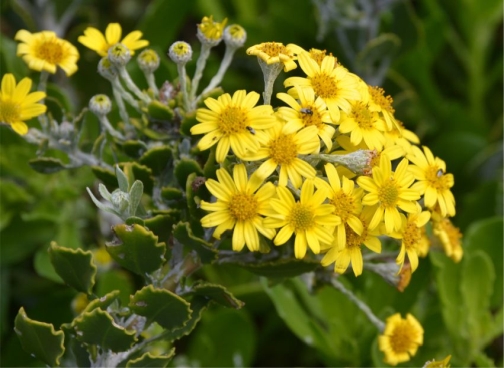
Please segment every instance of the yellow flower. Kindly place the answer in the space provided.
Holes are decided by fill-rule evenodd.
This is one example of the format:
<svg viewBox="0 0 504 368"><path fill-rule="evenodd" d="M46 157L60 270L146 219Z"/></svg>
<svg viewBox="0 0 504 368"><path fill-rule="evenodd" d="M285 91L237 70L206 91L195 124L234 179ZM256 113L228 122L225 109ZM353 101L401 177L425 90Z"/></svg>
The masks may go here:
<svg viewBox="0 0 504 368"><path fill-rule="evenodd" d="M145 47L150 43L146 40L141 40L142 32L136 31L131 32L121 40L122 29L119 23L110 23L105 30L105 35L103 34L97 29L93 27L89 27L84 30L84 35L78 37L78 42L79 42L88 48L97 52L102 57L107 55L109 48L118 43L121 43L129 49L132 56L135 50Z"/></svg>
<svg viewBox="0 0 504 368"><path fill-rule="evenodd" d="M296 77L291 77L285 80L284 87L292 87L296 85L303 87L310 87L314 89L316 95L321 97L328 107L332 119L334 123L338 123L340 119L340 110L350 112L351 106L349 101L360 100L361 96L358 89L360 79L356 75L349 73L347 69L337 63L335 57L331 56L325 56L320 66L308 53L304 52L298 56L300 66L308 78ZM291 88L288 92L296 97L296 89Z"/></svg>
<svg viewBox="0 0 504 368"><path fill-rule="evenodd" d="M255 106L259 99L259 93L251 92L247 94L245 90L239 90L234 93L232 99L229 94L223 94L216 99L208 97L204 102L208 109L204 108L197 109L196 118L200 123L191 128L191 134L205 134L197 145L200 150L205 150L217 144L216 157L217 162L223 162L231 148L236 156L243 159L247 156L248 151L254 152L258 150L261 139L264 135L261 131L271 127L278 123L270 105Z"/></svg>
<svg viewBox="0 0 504 368"><path fill-rule="evenodd" d="M326 55L327 51L325 50L320 50L318 49L312 48L309 50L309 54L312 59L316 61L319 66L321 65L323 60ZM329 53L329 56L333 56L332 53Z"/></svg>
<svg viewBox="0 0 504 368"><path fill-rule="evenodd" d="M379 348L385 355L385 362L394 366L399 363L409 361L411 357L415 355L418 349L423 343L423 338L424 330L418 321L410 314L406 314L406 319L402 319L399 313L397 313L387 318L384 333L378 337Z"/></svg>
<svg viewBox="0 0 504 368"><path fill-rule="evenodd" d="M402 214L400 215L403 223L400 232L388 234L392 237L402 239L400 252L395 262L400 266L399 273L404 265L406 253L411 265L411 271L414 272L418 266L418 258L420 251L419 249L425 239L422 231L429 220L431 216L430 211L421 211L421 206L417 203L417 212L408 214L407 218Z"/></svg>
<svg viewBox="0 0 504 368"><path fill-rule="evenodd" d="M206 41L211 42L217 42L221 40L223 36L223 32L225 27L227 23L227 17L221 22L216 22L213 20L213 16L208 17L204 16L200 24L197 25L198 29L198 37L203 38L202 42Z"/></svg>
<svg viewBox="0 0 504 368"><path fill-rule="evenodd" d="M316 254L320 253L321 243L330 244L333 240L332 234L335 226L341 223L339 218L333 214L334 208L331 204L323 204L327 198L327 192L325 188L320 188L314 192L314 185L312 180L306 180L303 184L300 195L300 200L296 202L291 192L286 187L277 187L277 198L270 199L271 205L270 210L264 221L265 227L272 228L281 228L274 240L274 244L278 246L284 244L295 234L295 257L299 259L304 257L308 247Z"/></svg>
<svg viewBox="0 0 504 368"><path fill-rule="evenodd" d="M287 72L296 68L297 66L294 60L296 60L298 54L304 51L302 48L294 44L283 45L282 43L272 42L266 42L249 47L246 52L249 55L255 55L269 65L272 64L282 63L284 66L284 71Z"/></svg>
<svg viewBox="0 0 504 368"><path fill-rule="evenodd" d="M438 204L442 217L455 216L455 199L450 189L454 184L454 178L452 174L446 174L446 163L439 158L434 156L428 147L423 146L423 153L418 147L414 146L412 148L413 153L406 157L415 164L409 167L409 170L418 181L411 188L417 190L424 195L425 205L429 208L433 208Z"/></svg>
<svg viewBox="0 0 504 368"><path fill-rule="evenodd" d="M277 114L288 123L284 128L284 133L294 133L305 127L312 126L316 126L318 131L317 133L327 147L327 150L330 150L332 146L332 138L335 132L335 128L326 124L332 124L332 121L324 103L320 97L315 99L315 95L313 89L307 88L303 90L296 86L298 90L299 102L289 95L285 93L281 93L277 94L277 98L283 101L291 107L280 107Z"/></svg>
<svg viewBox="0 0 504 368"><path fill-rule="evenodd" d="M23 60L27 63L29 68L38 71L46 71L55 74L58 65L63 70L68 77L77 71L77 62L79 58L79 54L76 48L71 44L65 40L58 38L54 32L50 31L44 31L32 34L26 30L20 30L15 34L15 39L22 42L18 45L17 52L17 56L22 56Z"/></svg>
<svg viewBox="0 0 504 368"><path fill-rule="evenodd" d="M372 178L362 176L357 179L358 185L368 192L364 197L362 203L367 206L371 206L379 204L369 226L372 229L376 228L384 218L386 231L389 233L400 230L402 222L398 209L399 208L409 213L414 213L417 211L416 202L420 197L418 190L408 189L414 180L413 176L408 172L408 159L403 159L398 165L395 172L391 172L391 163L386 155L381 155L380 165L373 168L372 173Z"/></svg>
<svg viewBox="0 0 504 368"><path fill-rule="evenodd" d="M403 123L396 119L399 129L395 128L392 129L383 133L385 138L385 148L396 146L396 145L402 147L406 154L412 154L412 144L419 144L420 140L416 134L404 128Z"/></svg>
<svg viewBox="0 0 504 368"><path fill-rule="evenodd" d="M452 223L448 218L444 218L437 212L432 212L433 226L433 232L436 237L440 240L444 250L447 256L451 258L454 262L458 263L462 259L463 253L463 249L461 245L461 241L462 235L459 228L455 227Z"/></svg>
<svg viewBox="0 0 504 368"><path fill-rule="evenodd" d="M321 263L324 267L334 263L334 271L343 274L351 263L354 274L356 277L362 274L363 268L363 261L361 248L362 244L374 252L381 253L381 243L378 237L381 232L369 228L369 223L373 215L373 208L364 208L359 215L359 220L361 223L362 229L360 234L357 234L349 224L344 224L345 230L345 240L343 243L337 235L332 245L321 261Z"/></svg>
<svg viewBox="0 0 504 368"><path fill-rule="evenodd" d="M253 161L267 159L259 167L256 172L260 177L265 178L272 174L278 166L280 169L278 185L282 186L286 186L289 179L295 188L299 188L302 183L302 177L309 178L313 178L316 174L315 169L305 161L298 157L301 155L317 152L320 146L316 127L312 126L304 128L296 133L285 133L284 128L285 124L281 122L277 122L277 124L266 132L267 138L258 151L250 151L245 160Z"/></svg>
<svg viewBox="0 0 504 368"><path fill-rule="evenodd" d="M451 358L451 355L448 355L443 359L439 361L434 360L434 359L431 361L427 361L422 368L450 368L450 366L449 362Z"/></svg>
<svg viewBox="0 0 504 368"><path fill-rule="evenodd" d="M213 236L218 239L225 230L233 229L232 246L234 251L241 251L246 244L250 251L259 251L259 240L258 231L266 237L270 239L274 237L276 231L263 225L263 218L259 215L264 215L269 207L270 198L275 195L275 189L272 183L267 183L260 187L263 181L253 174L248 180L246 169L242 163L233 168L233 179L224 168L216 171L218 181L211 179L207 180L205 184L209 191L218 199L213 203L201 201L201 208L212 213L205 216L201 219L202 227L216 227Z"/></svg>
<svg viewBox="0 0 504 368"><path fill-rule="evenodd" d="M0 122L8 124L19 134L23 135L28 132L28 128L24 121L42 114L47 110L46 106L37 102L45 98L46 94L40 91L29 93L32 85L32 80L28 78L23 78L16 86L16 81L13 75L9 73L4 75L1 82L0 101Z"/></svg>
<svg viewBox="0 0 504 368"><path fill-rule="evenodd" d="M391 130L395 127L397 129L401 129L394 117L395 110L392 106L393 100L390 95L384 96L385 91L380 87L376 87L368 86L368 90L370 98L370 110L379 112L382 114L386 124L387 130Z"/></svg>

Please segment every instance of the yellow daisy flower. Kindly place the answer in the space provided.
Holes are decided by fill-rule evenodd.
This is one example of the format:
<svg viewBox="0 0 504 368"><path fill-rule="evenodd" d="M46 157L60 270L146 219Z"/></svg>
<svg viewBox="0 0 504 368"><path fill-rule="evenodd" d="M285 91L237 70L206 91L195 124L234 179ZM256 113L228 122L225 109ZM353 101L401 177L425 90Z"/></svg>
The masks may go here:
<svg viewBox="0 0 504 368"><path fill-rule="evenodd" d="M217 162L223 162L231 148L236 156L242 159L246 157L248 152L255 152L260 148L261 137L265 137L261 131L271 127L278 123L271 106L267 105L256 106L260 96L255 91L247 94L245 90L239 90L234 93L232 98L228 93L219 96L217 100L213 98L207 98L204 102L208 109L204 108L197 109L196 118L200 123L191 128L191 134L205 134L197 145L200 150L205 150L217 144L216 157Z"/></svg>
<svg viewBox="0 0 504 368"><path fill-rule="evenodd" d="M305 255L308 247L316 254L320 253L321 243L330 244L333 240L332 234L335 226L341 223L339 218L333 214L334 206L324 203L327 198L327 191L323 188L319 188L314 192L314 183L310 180L306 180L303 184L300 195L300 200L296 202L291 192L286 187L277 187L277 197L270 200L271 205L270 210L264 221L265 228L281 228L274 240L274 244L278 246L284 244L295 234L295 258L302 259Z"/></svg>
<svg viewBox="0 0 504 368"><path fill-rule="evenodd" d="M394 366L403 362L409 361L411 357L415 355L418 349L423 343L423 338L424 330L420 324L411 314L407 314L405 319L402 319L399 313L397 313L387 318L384 333L378 337L379 349L386 354L384 361L389 364Z"/></svg>
<svg viewBox="0 0 504 368"><path fill-rule="evenodd" d="M337 235L334 241L330 248L321 261L321 264L325 267L335 262L334 271L341 274L347 270L350 264L356 277L362 274L363 268L363 260L361 246L364 245L369 249L377 253L381 253L381 243L378 237L381 235L378 229L369 229L369 223L373 215L372 208L364 208L358 217L362 227L361 233L359 235L348 223L344 224L345 230L345 240L343 243Z"/></svg>
<svg viewBox="0 0 504 368"><path fill-rule="evenodd" d="M419 145L420 141L417 135L411 131L405 129L403 123L397 119L396 121L399 127L399 129L394 128L391 130L383 132L385 139L385 148L396 146L396 145L402 147L406 154L412 154L412 144L416 144Z"/></svg>
<svg viewBox="0 0 504 368"><path fill-rule="evenodd" d="M438 204L442 217L455 216L455 199L450 189L454 184L454 178L452 174L446 174L446 165L444 161L439 158L434 156L428 147L423 146L423 153L417 146L412 146L412 153L406 157L414 164L409 167L409 170L418 181L411 188L417 190L424 195L425 205L429 208L433 208Z"/></svg>
<svg viewBox="0 0 504 368"><path fill-rule="evenodd" d="M214 42L222 40L224 29L227 23L227 17L221 22L216 22L213 20L213 16L208 17L204 16L200 24L197 25L198 29L198 35L204 38L205 41Z"/></svg>
<svg viewBox="0 0 504 368"><path fill-rule="evenodd" d="M401 129L394 116L395 109L392 106L393 100L390 95L385 96L385 91L380 87L376 87L368 86L368 90L370 98L370 102L369 103L371 112L372 111L380 112L383 116L384 120L386 124L387 130L391 130L395 127L397 129Z"/></svg>
<svg viewBox="0 0 504 368"><path fill-rule="evenodd" d="M312 126L316 126L318 131L318 135L322 140L329 151L332 146L332 138L335 132L335 128L326 124L333 124L325 104L320 97L316 98L313 89L310 88L302 89L296 86L299 98L299 102L287 93L278 93L276 97L284 102L291 107L280 107L278 110L278 115L287 122L283 132L290 133L294 133L305 127Z"/></svg>
<svg viewBox="0 0 504 368"><path fill-rule="evenodd" d="M270 200L275 194L275 186L271 183L267 183L262 186L263 181L253 174L248 180L246 169L242 163L233 167L233 179L225 169L218 169L216 173L218 180L208 179L205 184L209 191L218 199L213 203L201 201L201 208L212 213L202 217L201 222L203 227L216 227L212 236L218 239L225 230L233 229L232 246L234 251L241 251L246 244L250 251L259 251L259 239L258 232L270 239L275 236L275 230L264 226L262 215L266 214L270 204Z"/></svg>
<svg viewBox="0 0 504 368"><path fill-rule="evenodd" d="M402 239L400 252L395 262L400 266L399 273L404 265L406 254L407 254L411 267L412 273L416 270L418 266L419 247L424 239L422 230L430 219L431 215L429 211L421 211L421 208L417 201L417 213L409 213L407 219L404 214L400 214L403 224L400 231L389 234L392 237Z"/></svg>
<svg viewBox="0 0 504 368"><path fill-rule="evenodd" d="M305 161L298 157L302 155L318 152L320 144L317 134L317 128L314 126L304 128L296 133L286 133L284 130L285 124L279 121L275 126L266 132L268 136L261 148L256 151L251 150L245 160L253 161L267 159L259 167L256 172L260 177L265 178L272 174L278 166L279 168L279 178L278 185L282 186L286 186L289 179L296 189L300 187L302 183L302 177L309 178L313 178L316 174L315 169Z"/></svg>
<svg viewBox="0 0 504 368"><path fill-rule="evenodd" d="M341 180L334 165L330 164L325 164L325 170L329 183L329 203L335 207L334 214L338 216L341 220L341 224L336 227L335 236L340 247L343 248L346 244L346 226L350 227L357 235L361 235L363 230L363 224L358 216L362 210L362 204L361 200L363 195L363 189L355 187L354 182L343 176Z"/></svg>
<svg viewBox="0 0 504 368"><path fill-rule="evenodd" d="M358 89L360 79L355 74L349 73L347 69L337 63L336 58L332 56L325 56L322 61L321 65L311 58L309 53L303 52L298 57L300 66L308 78L296 77L291 77L285 80L284 87L292 87L296 85L303 87L310 87L314 89L316 95L321 97L328 107L332 119L334 123L338 123L340 119L340 110L350 112L351 108L350 101L355 100L360 100L361 96ZM291 88L288 92L295 97L296 89Z"/></svg>
<svg viewBox="0 0 504 368"><path fill-rule="evenodd" d="M119 23L110 23L105 30L105 35L97 29L93 27L89 27L84 30L84 35L78 37L78 42L79 42L88 48L97 52L102 57L107 56L109 48L118 43L120 43L127 47L133 56L135 50L148 46L149 42L146 40L141 40L142 32L136 31L131 32L121 40L122 34L122 29Z"/></svg>
<svg viewBox="0 0 504 368"><path fill-rule="evenodd" d="M449 362L451 358L451 355L448 355L443 359L439 361L437 361L434 359L430 361L427 361L422 368L450 368L450 364Z"/></svg>
<svg viewBox="0 0 504 368"><path fill-rule="evenodd" d="M309 51L309 54L312 59L316 61L319 66L321 65L323 60L326 55L327 51L325 50L321 50L313 48L312 47ZM332 53L329 53L329 56L333 56Z"/></svg>
<svg viewBox="0 0 504 368"><path fill-rule="evenodd" d="M23 122L46 112L46 106L37 102L45 98L46 94L40 91L29 93L32 85L32 80L28 78L23 78L16 86L16 81L13 75L9 73L4 75L1 82L0 101L0 122L10 125L18 134L23 135L28 132L28 126Z"/></svg>
<svg viewBox="0 0 504 368"><path fill-rule="evenodd" d="M15 40L21 41L17 48L17 56L22 56L23 60L27 63L29 68L38 71L46 71L53 74L56 73L57 66L64 70L68 77L77 71L77 62L79 58L78 50L70 43L65 40L58 38L54 32L50 31L44 31L32 34L26 30L19 30L15 36Z"/></svg>
<svg viewBox="0 0 504 368"><path fill-rule="evenodd" d="M440 241L447 256L453 260L456 263L460 262L463 256L463 250L461 242L462 234L458 228L454 226L452 222L448 218L444 218L438 213L433 211L432 215L433 223L433 233Z"/></svg>
<svg viewBox="0 0 504 368"><path fill-rule="evenodd" d="M408 159L403 159L398 165L395 172L391 172L391 163L389 159L386 155L381 155L380 165L373 168L372 173L372 178L362 176L357 179L357 184L369 193L364 196L362 201L363 205L371 206L379 204L369 226L372 229L376 228L384 218L387 233L400 230L402 222L398 209L399 208L408 213L415 213L417 210L416 202L420 197L419 191L414 189L409 188L414 180L413 176L408 172Z"/></svg>
<svg viewBox="0 0 504 368"><path fill-rule="evenodd" d="M284 71L287 72L296 68L297 66L294 60L296 60L298 54L304 51L302 48L294 44L283 45L282 43L272 42L266 42L248 48L246 52L249 55L255 55L269 65L272 64L282 63L284 66Z"/></svg>

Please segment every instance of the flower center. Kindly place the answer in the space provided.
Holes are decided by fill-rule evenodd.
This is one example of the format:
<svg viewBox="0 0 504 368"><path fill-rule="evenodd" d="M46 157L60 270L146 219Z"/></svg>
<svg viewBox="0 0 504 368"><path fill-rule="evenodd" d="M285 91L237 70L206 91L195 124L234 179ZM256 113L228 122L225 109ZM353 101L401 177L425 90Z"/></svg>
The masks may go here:
<svg viewBox="0 0 504 368"><path fill-rule="evenodd" d="M413 347L414 343L413 340L416 334L415 330L413 329L407 321L401 321L401 323L396 326L390 338L390 343L392 350L396 353L406 353L409 349Z"/></svg>
<svg viewBox="0 0 504 368"><path fill-rule="evenodd" d="M261 45L260 50L265 53L269 56L272 57L276 57L280 55L278 54L282 54L290 56L288 51L286 47L281 43L271 42L266 42Z"/></svg>
<svg viewBox="0 0 504 368"><path fill-rule="evenodd" d="M382 109L387 111L393 114L395 110L392 106L393 99L390 95L386 96L384 96L385 91L382 89L384 88L368 86L370 87L368 88L371 98L375 104L379 105Z"/></svg>
<svg viewBox="0 0 504 368"><path fill-rule="evenodd" d="M311 83L314 90L316 94L322 98L333 98L337 97L339 89L336 82L333 77L325 73L321 73L314 75L311 79Z"/></svg>
<svg viewBox="0 0 504 368"><path fill-rule="evenodd" d="M301 203L297 202L292 209L289 220L290 224L294 227L295 231L302 231L307 230L313 227L314 223L314 214L311 208Z"/></svg>
<svg viewBox="0 0 504 368"><path fill-rule="evenodd" d="M415 223L411 221L407 221L406 227L403 234L403 242L407 250L416 250L420 241L422 237L422 233L421 228L417 227Z"/></svg>
<svg viewBox="0 0 504 368"><path fill-rule="evenodd" d="M334 197L329 201L335 208L334 214L339 216L341 218L342 222L346 222L353 213L355 207L353 198L341 191L335 193Z"/></svg>
<svg viewBox="0 0 504 368"><path fill-rule="evenodd" d="M430 186L434 188L439 191L447 190L450 188L449 184L448 177L445 176L443 172L438 166L434 165L429 165L429 166L425 173L426 179L429 182Z"/></svg>
<svg viewBox="0 0 504 368"><path fill-rule="evenodd" d="M449 243L452 247L453 248L457 247L460 243L460 239L462 238L462 235L459 229L452 224L450 220L446 219L443 220L443 221L437 224L437 226L442 229L441 230L445 232L448 238Z"/></svg>
<svg viewBox="0 0 504 368"><path fill-rule="evenodd" d="M309 52L312 59L316 61L319 66L321 65L323 60L326 55L327 50L319 50L311 48ZM332 56L332 53L329 54Z"/></svg>
<svg viewBox="0 0 504 368"><path fill-rule="evenodd" d="M64 56L64 52L62 47L60 43L55 39L53 40L45 40L35 48L35 53L37 58L41 59L51 64L59 64L63 60Z"/></svg>
<svg viewBox="0 0 504 368"><path fill-rule="evenodd" d="M374 115L368 108L367 105L361 102L356 102L353 106L352 111L349 116L354 119L361 129L368 130L374 129L373 119Z"/></svg>
<svg viewBox="0 0 504 368"><path fill-rule="evenodd" d="M256 199L251 195L242 193L237 194L233 195L229 203L229 211L232 217L237 221L247 221L253 219L257 214L258 203Z"/></svg>
<svg viewBox="0 0 504 368"><path fill-rule="evenodd" d="M221 22L217 22L213 21L213 16L208 17L204 17L198 27L203 35L207 38L211 40L219 40L222 36L223 30L227 22L227 18Z"/></svg>
<svg viewBox="0 0 504 368"><path fill-rule="evenodd" d="M315 126L320 129L322 125L321 115L315 107L311 105L302 106L302 107L300 111L299 116L302 120L305 126L306 127L314 125Z"/></svg>
<svg viewBox="0 0 504 368"><path fill-rule="evenodd" d="M366 239L367 235L367 227L364 221L362 221L363 225L363 231L361 235L356 234L354 231L349 225L345 223L346 239L346 243L345 247L348 249L356 248L360 248L362 243Z"/></svg>
<svg viewBox="0 0 504 368"><path fill-rule="evenodd" d="M21 109L20 105L9 99L5 99L1 98L0 101L0 121L11 124L20 121L20 117Z"/></svg>
<svg viewBox="0 0 504 368"><path fill-rule="evenodd" d="M218 120L219 128L225 136L241 132L245 130L247 126L248 116L246 112L242 108L238 107L228 106L225 110L221 112Z"/></svg>
<svg viewBox="0 0 504 368"><path fill-rule="evenodd" d="M277 138L271 141L270 146L270 156L274 161L276 163L280 165L288 165L293 162L297 155L298 148L293 138L293 135L282 135Z"/></svg>
<svg viewBox="0 0 504 368"><path fill-rule="evenodd" d="M397 203L399 195L399 191L396 183L394 179L390 177L390 180L384 183L379 190L378 195L380 201L383 206L388 208L395 207Z"/></svg>

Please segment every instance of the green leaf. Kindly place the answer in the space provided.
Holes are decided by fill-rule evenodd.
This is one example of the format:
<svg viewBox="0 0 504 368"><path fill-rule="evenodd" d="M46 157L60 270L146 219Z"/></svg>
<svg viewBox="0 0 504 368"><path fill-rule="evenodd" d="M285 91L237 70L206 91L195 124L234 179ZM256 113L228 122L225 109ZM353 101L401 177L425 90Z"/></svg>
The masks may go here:
<svg viewBox="0 0 504 368"><path fill-rule="evenodd" d="M185 189L188 176L192 173L195 173L200 176L204 174L200 166L196 161L192 159L183 158L175 164L174 172L178 182L181 187Z"/></svg>
<svg viewBox="0 0 504 368"><path fill-rule="evenodd" d="M184 135L189 137L191 136L190 129L195 125L199 123L196 119L196 113L194 112L190 112L192 113L188 113L184 116L180 126L180 132Z"/></svg>
<svg viewBox="0 0 504 368"><path fill-rule="evenodd" d="M237 265L257 275L277 279L294 277L305 273L314 271L318 267L320 266L320 262L306 259L307 260L289 259L282 259L270 262L252 263L238 262Z"/></svg>
<svg viewBox="0 0 504 368"><path fill-rule="evenodd" d="M111 292L110 292L99 298L92 300L85 308L83 312L90 312L95 309L98 308L103 309L101 310L106 310L108 306L112 304L118 298L119 294L119 290L115 290Z"/></svg>
<svg viewBox="0 0 504 368"><path fill-rule="evenodd" d="M106 243L106 248L117 263L126 268L142 276L144 276L160 268L164 261L165 243L158 243L158 237L148 230L140 225L134 224L130 226L125 224L113 226L113 230L118 239L112 242Z"/></svg>
<svg viewBox="0 0 504 368"><path fill-rule="evenodd" d="M61 331L56 331L53 325L29 319L25 312L23 307L21 307L14 321L15 329L22 346L25 351L41 360L50 366L59 366L61 357L63 356L65 350L64 345L64 333Z"/></svg>
<svg viewBox="0 0 504 368"><path fill-rule="evenodd" d="M122 305L127 305L129 301L130 295L132 295L136 289L130 273L123 269L111 269L101 274L97 281L96 290L96 294L99 296L104 296L109 293L119 291L118 297Z"/></svg>
<svg viewBox="0 0 504 368"><path fill-rule="evenodd" d="M122 148L125 153L130 157L137 159L138 158L143 154L146 149L146 145L142 141L132 140L127 140L122 144Z"/></svg>
<svg viewBox="0 0 504 368"><path fill-rule="evenodd" d="M115 172L119 189L123 192L128 193L129 191L129 182L128 178L118 165L116 165L115 168Z"/></svg>
<svg viewBox="0 0 504 368"><path fill-rule="evenodd" d="M190 308L192 312L190 318L184 326L169 332L166 335L165 339L169 341L180 339L181 337L189 335L193 331L197 324L201 319L203 311L205 310L210 301L209 299L200 296L196 296L191 299Z"/></svg>
<svg viewBox="0 0 504 368"><path fill-rule="evenodd" d="M129 190L130 202L128 211L131 216L135 216L143 194L143 184L140 180L136 180L131 187L130 192Z"/></svg>
<svg viewBox="0 0 504 368"><path fill-rule="evenodd" d="M138 368L145 367L166 367L175 354L175 348L171 348L167 354L155 356L148 352L144 354L140 357L136 359L129 360L126 365L127 368L131 368L138 367Z"/></svg>
<svg viewBox="0 0 504 368"><path fill-rule="evenodd" d="M148 106L148 112L149 114L153 119L162 121L171 122L173 118L174 114L173 110L171 108L157 100L153 100Z"/></svg>
<svg viewBox="0 0 504 368"><path fill-rule="evenodd" d="M109 191L112 191L117 188L118 185L117 180L115 173L111 170L98 166L91 166L91 169L96 178L102 181Z"/></svg>
<svg viewBox="0 0 504 368"><path fill-rule="evenodd" d="M140 165L135 162L129 163L129 165L133 174L134 178L142 182L144 186L144 193L148 194L152 194L154 183L154 179L152 175L152 170L146 166Z"/></svg>
<svg viewBox="0 0 504 368"><path fill-rule="evenodd" d="M183 197L183 193L180 189L169 187L165 187L161 188L161 194L162 198L169 201L170 200L175 200L182 199Z"/></svg>
<svg viewBox="0 0 504 368"><path fill-rule="evenodd" d="M60 276L56 272L51 262L49 252L50 247L45 247L38 250L35 255L33 264L37 274L50 280L58 283L63 284L64 282Z"/></svg>
<svg viewBox="0 0 504 368"><path fill-rule="evenodd" d="M81 249L64 248L52 243L49 252L50 258L56 272L63 280L68 285L76 289L89 295L92 291L95 281L95 277L97 269L93 261L92 253L89 251L84 251Z"/></svg>
<svg viewBox="0 0 504 368"><path fill-rule="evenodd" d="M57 172L65 169L68 167L60 160L55 158L45 157L38 157L40 158L31 159L28 164L37 172L45 174L49 174Z"/></svg>
<svg viewBox="0 0 504 368"><path fill-rule="evenodd" d="M200 258L202 263L210 263L214 261L217 257L217 250L211 247L211 244L202 239L198 238L193 234L189 224L186 222L180 222L174 227L173 234L174 238L184 245L196 251Z"/></svg>
<svg viewBox="0 0 504 368"><path fill-rule="evenodd" d="M145 226L150 230L156 235L158 236L161 241L168 242L173 230L173 225L177 222L180 217L180 211L171 209L166 211L167 213L155 215L154 217L145 220Z"/></svg>
<svg viewBox="0 0 504 368"><path fill-rule="evenodd" d="M201 282L193 286L191 294L197 295L211 300L226 307L230 307L235 309L239 309L243 307L244 303L236 298L224 286L215 284Z"/></svg>
<svg viewBox="0 0 504 368"><path fill-rule="evenodd" d="M161 326L169 330L184 327L190 319L191 315L190 304L179 296L165 289L155 289L151 284L136 292L130 299L129 306L136 314L147 317L148 321L155 321Z"/></svg>
<svg viewBox="0 0 504 368"><path fill-rule="evenodd" d="M97 345L104 350L111 350L114 352L120 352L128 350L137 339L135 336L136 331L132 330L127 330L115 323L111 315L97 307L92 311L83 313L72 322L75 330L77 339L82 342L93 345Z"/></svg>
<svg viewBox="0 0 504 368"><path fill-rule="evenodd" d="M157 176L166 169L171 160L173 155L170 147L166 146L160 146L152 148L143 154L139 161L143 165L149 167L152 171L153 175Z"/></svg>

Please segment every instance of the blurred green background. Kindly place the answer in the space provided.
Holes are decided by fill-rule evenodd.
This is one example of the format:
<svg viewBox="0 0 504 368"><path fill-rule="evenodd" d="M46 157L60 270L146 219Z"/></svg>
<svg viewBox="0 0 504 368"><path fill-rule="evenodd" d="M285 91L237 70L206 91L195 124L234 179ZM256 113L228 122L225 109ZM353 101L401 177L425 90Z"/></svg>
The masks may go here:
<svg viewBox="0 0 504 368"><path fill-rule="evenodd" d="M249 37L244 48L239 50L222 85L226 93L239 89L263 91L262 74L255 58L244 54L247 47L266 41L294 43L306 49L314 47L332 52L343 64L370 83L382 85L394 98L395 115L447 164L447 171L455 175L454 193L458 206L453 222L464 232L464 260L457 265L439 253L422 260L408 288L402 294L369 271L359 278L348 277L348 285L383 319L395 312L413 312L425 328L425 343L413 360L405 365L422 366L427 360L452 354L452 366L503 366L502 313L502 235L503 190L502 177L503 101L502 0L349 1L185 0L130 0L74 1L75 15L61 28L61 35L80 49L79 71L68 80L61 72L50 79L49 94L59 100L69 114L77 115L95 93L111 94L110 84L96 73L99 56L76 42L77 38L89 24L103 31L109 22L120 22L125 34L138 28L162 56L176 39L191 43L195 54L187 72L192 76L199 48L195 27L204 15L213 15L217 22L227 17L229 24L238 23L246 29ZM337 292L326 287L311 297L297 279L270 289L250 272L228 266L209 266L197 275L222 284L247 304L240 312L216 307L208 310L193 334L175 343L178 355L173 365L228 366L359 366L384 365L376 341L377 332L361 312ZM60 325L73 319L70 304L76 293L62 284L48 262L47 249L52 240L65 247L93 249L109 240L100 228L98 214L84 189L96 181L88 167L44 176L33 171L28 164L38 150L4 126L0 126L0 164L1 366L44 366L22 350L13 330L13 318L22 305L31 318ZM22 28L33 32L54 27L70 1L1 1L0 73L13 72L18 80L26 75L38 79L15 54L14 34ZM114 268L101 273L97 287L99 295L120 287L125 299L140 281L122 269ZM200 86L205 86L216 72L225 49L223 43L213 50ZM177 78L175 65L165 56L156 75L158 83ZM99 130L94 116L85 116L89 134ZM146 87L135 64L130 66L132 75L142 87ZM275 92L282 92L282 74L277 82ZM41 11L36 11L35 3L44 5ZM301 75L299 68L288 75Z"/></svg>

